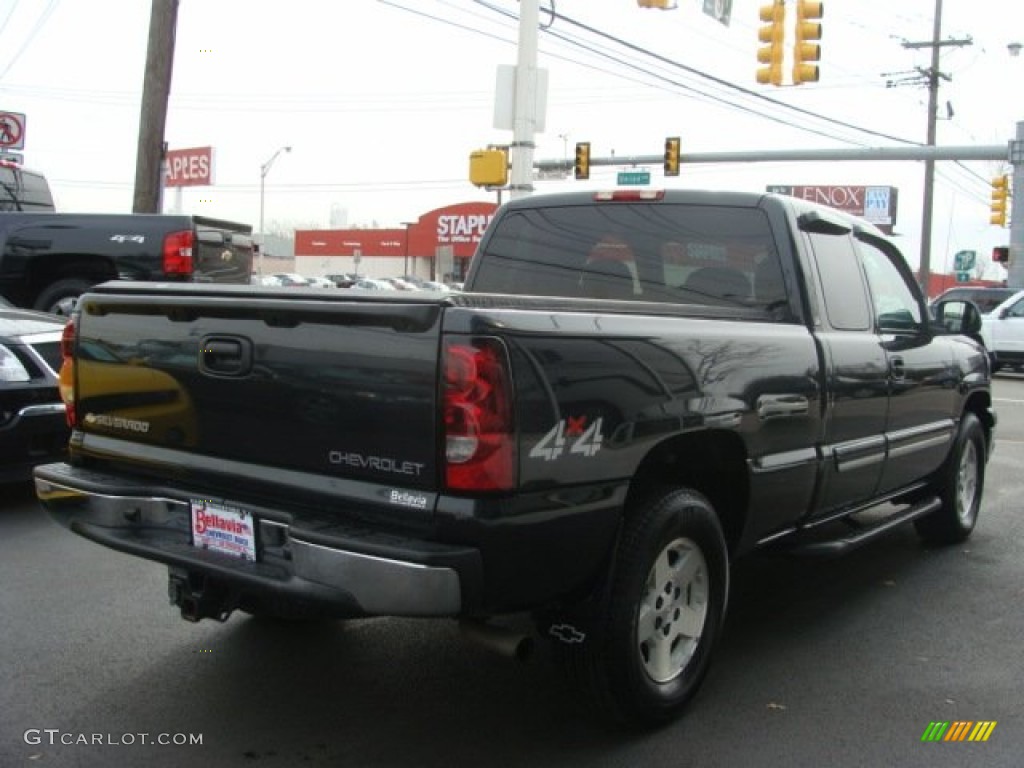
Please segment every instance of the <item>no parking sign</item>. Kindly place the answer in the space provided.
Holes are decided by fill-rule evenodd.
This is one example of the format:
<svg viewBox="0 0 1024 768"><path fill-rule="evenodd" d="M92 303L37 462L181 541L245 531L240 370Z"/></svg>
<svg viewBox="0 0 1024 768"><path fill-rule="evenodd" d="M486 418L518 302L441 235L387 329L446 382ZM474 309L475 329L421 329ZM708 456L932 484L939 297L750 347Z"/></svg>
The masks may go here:
<svg viewBox="0 0 1024 768"><path fill-rule="evenodd" d="M19 150L24 148L25 128L26 115L22 113L0 111L0 150Z"/></svg>

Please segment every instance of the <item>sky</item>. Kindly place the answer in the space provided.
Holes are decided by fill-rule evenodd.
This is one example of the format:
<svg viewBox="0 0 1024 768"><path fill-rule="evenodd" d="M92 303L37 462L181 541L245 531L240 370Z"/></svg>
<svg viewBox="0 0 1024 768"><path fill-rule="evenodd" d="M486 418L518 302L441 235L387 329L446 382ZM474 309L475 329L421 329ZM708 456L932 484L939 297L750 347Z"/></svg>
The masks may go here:
<svg viewBox="0 0 1024 768"><path fill-rule="evenodd" d="M259 225L261 167L284 145L264 179L265 228L280 231L330 226L332 214L344 226L399 226L432 209L460 202L497 199L468 182L468 156L474 150L511 141L511 132L493 127L497 67L516 63L518 2L502 0L181 0L165 137L170 148L214 147L215 185L182 192L184 210ZM665 136L681 136L683 152L875 147L925 142L927 93L916 70L930 66L930 51L904 45L931 40L936 0L829 0L825 3L819 83L778 88L755 83L759 0L734 0L728 27L702 13L702 0L680 0L673 11L639 8L634 0L542 0L538 62L549 78L544 131L537 135L535 161L571 157L576 141L590 141L594 157L661 155ZM0 110L26 114L25 164L48 175L60 211L125 212L131 210L150 0L0 0ZM1024 55L1011 57L1008 44L1024 41L1024 2L945 0L941 38L972 43L942 48L939 145L1004 145L1024 118ZM652 165L652 187L763 190L770 184L882 185L898 187L897 241L913 266L918 263L924 169L920 162L770 163L684 164L679 178L667 179ZM976 250L986 264L992 246L1008 243L1009 230L989 226L989 180L1010 166L994 161L937 164L931 269L947 272L957 250ZM617 168L598 167L588 181L537 181L536 193L613 187ZM1002 268L989 264L985 277L1002 278ZM787 35L792 34L793 1L788 1Z"/></svg>

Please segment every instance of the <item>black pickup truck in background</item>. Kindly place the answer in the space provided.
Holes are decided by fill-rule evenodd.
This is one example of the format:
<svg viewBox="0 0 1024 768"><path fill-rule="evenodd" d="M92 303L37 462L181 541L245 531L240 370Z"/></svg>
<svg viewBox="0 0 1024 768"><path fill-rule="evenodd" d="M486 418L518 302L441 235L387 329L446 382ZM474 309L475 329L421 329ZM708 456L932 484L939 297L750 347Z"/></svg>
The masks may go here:
<svg viewBox="0 0 1024 768"><path fill-rule="evenodd" d="M64 334L63 390L73 430L68 461L36 468L36 493L55 520L96 543L168 565L170 598L185 619L226 618L236 609L256 615L352 618L381 615L458 618L470 636L511 653L523 647L495 617L529 612L592 703L617 718L652 724L673 717L698 690L721 632L733 560L760 547L780 547L815 555L837 555L911 521L929 545L963 542L976 526L995 428L988 355L968 334L981 327L976 308L964 301L940 305L932 318L902 254L871 224L789 197L744 192L622 191L525 197L500 208L481 241L462 294L397 294L109 282L86 294Z"/></svg>
<svg viewBox="0 0 1024 768"><path fill-rule="evenodd" d="M71 214L48 212L0 212L0 294L17 306L69 316L78 297L94 285L109 280L248 283L252 274L253 242L250 225L197 216L168 214Z"/></svg>

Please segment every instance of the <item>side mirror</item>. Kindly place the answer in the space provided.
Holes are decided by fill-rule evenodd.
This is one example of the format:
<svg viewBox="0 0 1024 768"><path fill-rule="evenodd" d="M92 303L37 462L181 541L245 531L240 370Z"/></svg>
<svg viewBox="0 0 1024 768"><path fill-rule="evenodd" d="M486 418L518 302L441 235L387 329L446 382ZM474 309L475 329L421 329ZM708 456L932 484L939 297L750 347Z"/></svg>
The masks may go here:
<svg viewBox="0 0 1024 768"><path fill-rule="evenodd" d="M960 334L973 338L980 339L980 332L982 325L982 317L980 309L972 301L958 300L940 301L932 307L933 318L948 334Z"/></svg>

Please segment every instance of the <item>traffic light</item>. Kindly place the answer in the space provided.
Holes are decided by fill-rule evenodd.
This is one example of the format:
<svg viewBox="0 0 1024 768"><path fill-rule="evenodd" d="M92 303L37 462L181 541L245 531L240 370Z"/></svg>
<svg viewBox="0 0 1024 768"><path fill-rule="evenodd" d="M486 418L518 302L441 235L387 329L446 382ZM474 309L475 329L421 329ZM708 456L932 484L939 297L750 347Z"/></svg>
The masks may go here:
<svg viewBox="0 0 1024 768"><path fill-rule="evenodd" d="M1009 193L1009 180L1006 174L992 179L991 184L992 188L991 195L990 212L991 210L990 223L993 225L1005 227L1007 218L1007 201Z"/></svg>
<svg viewBox="0 0 1024 768"><path fill-rule="evenodd" d="M470 154L470 164L469 179L474 185L484 187L504 187L508 182L508 159L506 150L502 148L492 148L485 150L476 150Z"/></svg>
<svg viewBox="0 0 1024 768"><path fill-rule="evenodd" d="M590 142L580 142L576 143L575 158L575 178L578 180L584 180L589 179L590 171Z"/></svg>
<svg viewBox="0 0 1024 768"><path fill-rule="evenodd" d="M680 172L680 149L681 141L679 137L670 137L665 139L664 160L664 172L665 176L678 176Z"/></svg>
<svg viewBox="0 0 1024 768"><path fill-rule="evenodd" d="M813 19L823 18L823 3L816 0L797 0L796 12L795 39L793 47L793 66L792 75L794 86L807 82L817 82L819 78L819 68L816 63L807 63L820 61L820 45L809 41L821 40L822 34L822 25Z"/></svg>
<svg viewBox="0 0 1024 768"><path fill-rule="evenodd" d="M992 251L992 261L998 263L1009 263L1009 246L995 246Z"/></svg>
<svg viewBox="0 0 1024 768"><path fill-rule="evenodd" d="M664 10L674 9L676 7L675 0L637 0L638 6L644 8L656 8Z"/></svg>
<svg viewBox="0 0 1024 768"><path fill-rule="evenodd" d="M760 26L758 32L758 38L760 42L766 44L758 48L757 55L758 62L767 66L758 68L756 74L756 81L761 84L771 84L777 86L782 85L783 48L785 33L784 27L785 17L785 6L783 0L774 0L771 4L761 6L759 10L760 20L765 23Z"/></svg>

